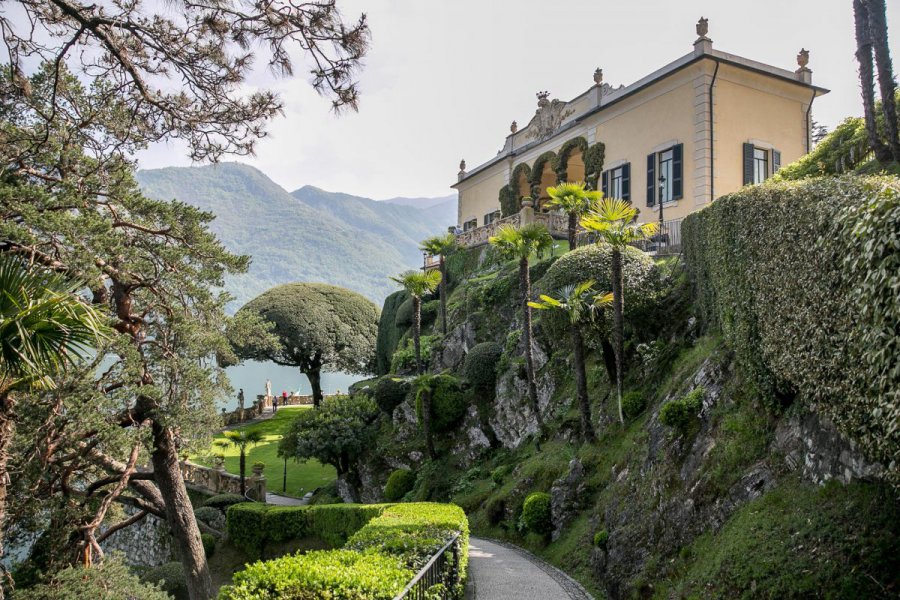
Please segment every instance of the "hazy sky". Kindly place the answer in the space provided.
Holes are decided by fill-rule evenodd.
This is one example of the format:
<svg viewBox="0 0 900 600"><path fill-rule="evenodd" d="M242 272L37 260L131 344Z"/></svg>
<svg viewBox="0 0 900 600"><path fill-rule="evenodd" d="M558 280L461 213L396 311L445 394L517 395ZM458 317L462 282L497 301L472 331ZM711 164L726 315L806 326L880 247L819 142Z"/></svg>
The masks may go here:
<svg viewBox="0 0 900 600"><path fill-rule="evenodd" d="M537 90L550 90L551 97L567 100L589 88L595 67L603 68L606 83L627 85L692 50L695 21L707 16L714 48L791 70L797 69L795 57L801 46L810 49L814 83L832 91L814 102L813 117L831 128L846 116L861 114L855 59L851 0L591 0L337 0L348 19L367 11L372 32L372 47L360 76L362 97L359 114L332 115L329 101L317 96L299 67L293 80L276 79L260 74L253 83L274 87L285 101L285 115L271 124L269 137L259 143L257 157L239 159L256 166L289 191L306 184L380 199L395 196L436 196L450 194L461 157L472 167L494 156L501 147L513 118L524 126L534 114ZM140 166L144 168L191 164L179 146L159 146L141 155ZM887 0L894 64L900 69L900 0Z"/></svg>

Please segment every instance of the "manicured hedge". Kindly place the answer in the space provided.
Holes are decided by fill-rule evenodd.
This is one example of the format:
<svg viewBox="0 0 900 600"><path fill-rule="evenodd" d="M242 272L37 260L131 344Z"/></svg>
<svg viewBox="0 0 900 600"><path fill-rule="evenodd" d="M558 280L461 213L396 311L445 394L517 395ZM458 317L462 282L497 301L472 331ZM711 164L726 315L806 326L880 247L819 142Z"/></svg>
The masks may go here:
<svg viewBox="0 0 900 600"><path fill-rule="evenodd" d="M900 347L900 179L889 177L843 177L809 179L747 187L686 218L682 227L686 263L695 286L696 301L708 326L719 327L741 366L765 396L776 398L781 406L796 398L829 417L841 431L860 444L869 455L887 466L893 483L900 483Z"/></svg>
<svg viewBox="0 0 900 600"><path fill-rule="evenodd" d="M376 358L375 371L377 375L383 375L389 372L392 357L405 328L396 326L396 319L398 309L408 297L406 291L398 291L393 293L386 298L380 315L376 343Z"/></svg>
<svg viewBox="0 0 900 600"><path fill-rule="evenodd" d="M340 550L315 551L254 563L234 576L233 585L222 588L219 600L253 600L278 598L300 600L389 600L399 593L421 567L457 532L461 533L456 550L459 554L459 571L453 587L456 597L461 597L468 559L468 523L463 510L454 505L426 503L410 503L397 505L337 505L313 507L272 507L263 511L256 505L236 505L229 509L229 533L244 531L236 525L245 519L252 524L261 514L268 538L276 542L281 536L314 535L346 529L340 522L364 522ZM278 537L272 537L276 526L280 527Z"/></svg>

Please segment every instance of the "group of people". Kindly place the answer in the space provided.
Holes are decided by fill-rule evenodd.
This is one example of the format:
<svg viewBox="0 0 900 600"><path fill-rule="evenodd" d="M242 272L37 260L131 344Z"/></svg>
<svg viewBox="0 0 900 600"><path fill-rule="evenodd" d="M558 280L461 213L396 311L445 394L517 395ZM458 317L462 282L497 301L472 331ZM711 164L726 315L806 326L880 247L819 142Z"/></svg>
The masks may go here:
<svg viewBox="0 0 900 600"><path fill-rule="evenodd" d="M267 380L265 385L266 393L266 397L272 397L272 404L273 412L277 412L278 405L279 401L279 397L272 394L272 385L270 380ZM287 391L282 391L281 398L281 405L282 407L287 405L289 395Z"/></svg>

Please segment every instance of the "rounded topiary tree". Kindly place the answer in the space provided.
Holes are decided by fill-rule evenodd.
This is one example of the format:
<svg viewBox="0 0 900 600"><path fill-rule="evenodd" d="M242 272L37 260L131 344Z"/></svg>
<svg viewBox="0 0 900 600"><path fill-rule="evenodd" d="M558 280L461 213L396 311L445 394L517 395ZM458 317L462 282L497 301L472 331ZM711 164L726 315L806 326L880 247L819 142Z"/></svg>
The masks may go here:
<svg viewBox="0 0 900 600"><path fill-rule="evenodd" d="M413 489L416 479L416 474L407 469L397 469L391 473L386 483L384 490L384 496L387 501L394 502L401 500L407 493Z"/></svg>
<svg viewBox="0 0 900 600"><path fill-rule="evenodd" d="M474 346L465 357L461 374L477 392L493 397L497 376L497 364L501 357L503 350L501 346L495 342L483 342Z"/></svg>
<svg viewBox="0 0 900 600"><path fill-rule="evenodd" d="M529 531L541 535L548 535L553 529L551 509L551 498L549 494L542 492L536 492L529 495L526 499L523 505L521 517L521 521Z"/></svg>
<svg viewBox="0 0 900 600"><path fill-rule="evenodd" d="M323 368L355 374L369 374L373 368L379 313L378 307L358 293L333 285L313 283L293 283L274 287L246 304L239 312L258 316L272 325L272 332L280 342L274 346L260 347L249 340L236 343L235 353L243 359L268 360L280 365L298 367L309 379L316 408L320 405L322 397L320 378Z"/></svg>
<svg viewBox="0 0 900 600"><path fill-rule="evenodd" d="M389 416L393 414L394 409L403 402L410 390L410 385L408 381L391 375L382 378L374 385L373 398L380 409Z"/></svg>

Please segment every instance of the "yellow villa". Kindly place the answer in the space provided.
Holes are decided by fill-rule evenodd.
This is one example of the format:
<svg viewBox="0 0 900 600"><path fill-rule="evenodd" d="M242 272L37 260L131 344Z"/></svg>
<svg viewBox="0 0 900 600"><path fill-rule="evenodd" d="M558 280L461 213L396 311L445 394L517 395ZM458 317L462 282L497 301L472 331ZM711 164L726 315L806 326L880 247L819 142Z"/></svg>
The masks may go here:
<svg viewBox="0 0 900 600"><path fill-rule="evenodd" d="M627 200L640 210L640 221L664 221L667 235L678 236L681 218L745 184L760 182L810 150L811 107L815 98L829 91L813 85L808 50L800 50L794 72L713 49L706 19L699 19L694 50L630 85L614 87L604 82L600 68L594 74L594 86L567 102L551 98L547 92L537 93L538 109L528 125L519 129L515 121L498 156L468 171L463 160L454 188L458 191L458 240L464 246L482 245L502 223L518 224L523 217L545 222L554 234L565 231L565 219L546 208L546 188L562 181L584 181L607 195ZM533 209L524 201L524 197L535 198Z"/></svg>

